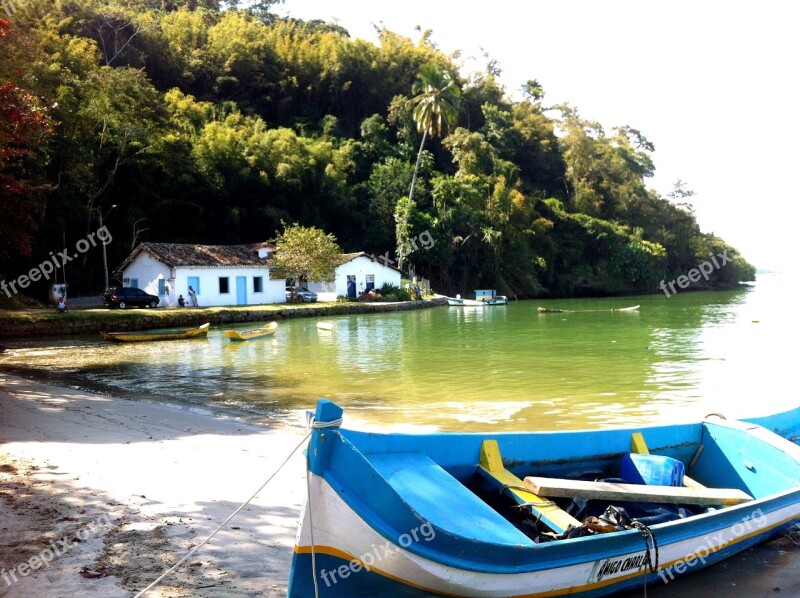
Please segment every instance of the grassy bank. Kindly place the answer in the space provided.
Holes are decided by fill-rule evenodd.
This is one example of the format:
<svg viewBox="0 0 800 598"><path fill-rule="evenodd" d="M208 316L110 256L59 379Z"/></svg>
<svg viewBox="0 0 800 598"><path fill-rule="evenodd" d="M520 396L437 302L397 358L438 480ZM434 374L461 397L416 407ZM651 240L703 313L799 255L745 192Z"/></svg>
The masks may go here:
<svg viewBox="0 0 800 598"><path fill-rule="evenodd" d="M211 325L245 322L259 322L299 317L318 317L364 313L377 313L433 307L444 303L444 299L435 298L427 300L390 303L346 303L282 304L196 308L171 308L112 310L104 308L70 310L63 314L51 309L0 311L0 338L22 338L34 336L53 336L91 334L103 331L129 331L181 326L197 326L210 321Z"/></svg>

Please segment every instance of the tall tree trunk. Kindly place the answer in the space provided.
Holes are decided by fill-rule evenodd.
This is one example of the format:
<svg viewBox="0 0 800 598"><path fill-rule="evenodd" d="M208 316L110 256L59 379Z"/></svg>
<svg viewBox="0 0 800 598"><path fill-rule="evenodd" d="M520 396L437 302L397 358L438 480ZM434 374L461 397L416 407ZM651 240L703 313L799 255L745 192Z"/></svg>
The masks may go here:
<svg viewBox="0 0 800 598"><path fill-rule="evenodd" d="M423 131L423 135L415 165L409 192L409 200L413 202L413 195L417 177L421 156L427 136L427 130Z"/></svg>

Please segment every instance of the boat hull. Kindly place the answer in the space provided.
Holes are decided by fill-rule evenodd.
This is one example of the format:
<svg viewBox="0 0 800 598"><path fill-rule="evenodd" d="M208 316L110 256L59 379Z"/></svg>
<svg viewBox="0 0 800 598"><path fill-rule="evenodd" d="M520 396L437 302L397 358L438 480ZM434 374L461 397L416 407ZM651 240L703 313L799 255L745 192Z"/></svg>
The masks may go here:
<svg viewBox="0 0 800 598"><path fill-rule="evenodd" d="M199 327L188 329L173 329L155 330L139 332L101 332L102 339L122 342L147 342L171 340L178 340L198 338L206 338L210 324L207 323Z"/></svg>
<svg viewBox="0 0 800 598"><path fill-rule="evenodd" d="M584 313L607 312L636 312L640 310L640 305L636 305L622 308L599 309L587 310L570 310L557 308L537 307L537 313Z"/></svg>
<svg viewBox="0 0 800 598"><path fill-rule="evenodd" d="M495 298L484 302L487 306L506 305L508 301L507 297L503 296L498 296Z"/></svg>
<svg viewBox="0 0 800 598"><path fill-rule="evenodd" d="M450 298L449 296L447 299L448 305L452 306L465 307L482 307L486 305L486 302L468 299Z"/></svg>
<svg viewBox="0 0 800 598"><path fill-rule="evenodd" d="M715 563L776 536L800 521L800 447L753 423L705 421L691 424L577 432L482 434L370 434L335 428L314 431L310 448L309 497L301 515L289 587L289 598L314 596L312 545L315 557L319 596L457 596L484 597L581 595L601 596L651 583L666 583L687 573ZM657 559L652 546L646 546L640 531L632 530L535 543L486 506L474 492L473 484L482 443L492 439L502 447L503 461L520 476L533 469L538 475L605 466L631 450L631 433L643 432L652 451L688 462L700 452L691 471L716 488L741 488L756 499L730 507L702 510L685 518L648 525L658 544L658 567L654 573L646 568L646 558ZM800 433L800 408L791 413L757 420L797 438ZM317 421L330 421L323 408L317 411ZM313 514L313 541L309 529Z"/></svg>
<svg viewBox="0 0 800 598"><path fill-rule="evenodd" d="M231 342L238 342L263 338L271 336L276 332L278 325L275 321L266 326L258 329L242 331L230 330L226 330L225 333Z"/></svg>
<svg viewBox="0 0 800 598"><path fill-rule="evenodd" d="M653 530L658 539L659 569L657 573L646 572L641 566L647 553L639 531L617 532L624 540L588 553L578 544L570 553L553 560L531 556L529 571L511 572L488 567L484 570L462 569L414 554L402 546L417 539L421 543L436 533L434 528L423 528L423 523L391 541L380 534L343 501L335 491L317 476L311 476L312 506L315 510L314 547L320 596L460 596L467 597L601 596L641 587L645 583L668 583L683 575L714 564L779 535L800 518L797 502L800 498L800 491L770 500L750 503L725 519L708 517L671 535L655 526ZM313 588L310 535L301 528L293 557L289 598L314 596ZM335 529L325 525L335 520ZM346 537L340 532L348 529Z"/></svg>

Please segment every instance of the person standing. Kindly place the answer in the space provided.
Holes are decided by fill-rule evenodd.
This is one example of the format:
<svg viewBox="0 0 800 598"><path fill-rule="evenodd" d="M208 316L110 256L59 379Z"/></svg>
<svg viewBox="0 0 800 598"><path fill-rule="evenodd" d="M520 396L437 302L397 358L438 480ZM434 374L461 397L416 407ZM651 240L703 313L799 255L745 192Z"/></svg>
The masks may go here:
<svg viewBox="0 0 800 598"><path fill-rule="evenodd" d="M190 306L194 307L198 307L198 303L196 298L196 294L192 286L190 285L188 289L188 291Z"/></svg>

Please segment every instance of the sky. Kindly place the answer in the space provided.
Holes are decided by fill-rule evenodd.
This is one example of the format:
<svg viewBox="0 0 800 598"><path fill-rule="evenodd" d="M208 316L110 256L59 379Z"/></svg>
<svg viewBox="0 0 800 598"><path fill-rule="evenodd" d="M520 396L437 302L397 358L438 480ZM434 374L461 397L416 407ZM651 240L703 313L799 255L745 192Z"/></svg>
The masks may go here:
<svg viewBox="0 0 800 598"><path fill-rule="evenodd" d="M360 1L352 0L286 0L275 12L303 19L320 19L340 23L352 36L377 42L376 24L418 40L421 30L433 30L432 40L446 53L461 50L464 75L485 68L485 53L503 70L500 80L512 98L526 80L537 79L545 91L545 104L570 103L585 118L600 122L607 131L622 124L637 128L655 145L656 174L647 185L666 196L678 178L696 194L692 199L701 228L722 237L759 268L800 272L792 253L798 220L800 193L795 183L800 139L800 83L797 62L800 57L800 4L790 0L764 0L756 2L705 0L549 0L470 2L446 0Z"/></svg>

